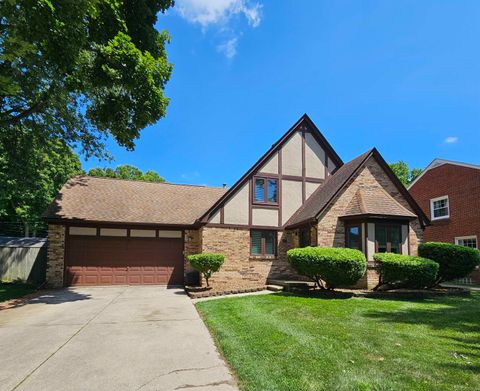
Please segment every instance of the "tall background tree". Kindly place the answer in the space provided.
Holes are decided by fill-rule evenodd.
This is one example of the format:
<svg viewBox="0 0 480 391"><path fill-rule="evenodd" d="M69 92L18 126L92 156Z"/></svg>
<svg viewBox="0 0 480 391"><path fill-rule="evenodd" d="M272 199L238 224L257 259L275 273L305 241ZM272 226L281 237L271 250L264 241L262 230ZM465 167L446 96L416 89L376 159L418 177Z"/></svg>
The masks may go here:
<svg viewBox="0 0 480 391"><path fill-rule="evenodd" d="M115 178L120 179L139 180L151 182L165 182L165 179L156 172L152 170L147 170L146 172L142 172L141 170L134 166L130 165L118 165L115 169L109 168L93 168L89 170L88 174L89 176L100 177Z"/></svg>
<svg viewBox="0 0 480 391"><path fill-rule="evenodd" d="M32 136L29 130L17 130L16 134L4 138L4 142L0 144L0 234L13 235L34 236L45 228L41 216L43 212L65 182L72 176L82 173L81 163L78 157L68 145L62 140L56 139L38 139Z"/></svg>
<svg viewBox="0 0 480 391"><path fill-rule="evenodd" d="M400 180L404 186L407 186L415 180L423 171L423 169L415 168L410 169L407 164L403 161L399 161L394 163L389 163L389 165L392 170Z"/></svg>
<svg viewBox="0 0 480 391"><path fill-rule="evenodd" d="M0 0L0 221L21 221L27 233L35 230L42 212L68 177L76 174L82 169L73 148L82 152L86 157L93 156L103 159L109 157L105 144L106 137L111 137L120 145L129 150L133 149L142 129L164 117L169 100L164 94L164 88L170 77L172 66L168 61L165 46L170 40L167 31L156 31L157 14L164 12L174 4L172 0Z"/></svg>

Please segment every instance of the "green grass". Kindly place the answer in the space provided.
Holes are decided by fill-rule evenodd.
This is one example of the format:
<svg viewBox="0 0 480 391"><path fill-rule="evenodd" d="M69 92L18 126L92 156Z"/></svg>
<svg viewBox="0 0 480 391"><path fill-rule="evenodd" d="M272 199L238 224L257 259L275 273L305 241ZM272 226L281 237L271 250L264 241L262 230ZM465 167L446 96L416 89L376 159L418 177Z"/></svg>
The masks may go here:
<svg viewBox="0 0 480 391"><path fill-rule="evenodd" d="M480 390L480 294L475 293L470 297L450 297L419 301L369 299L365 298L333 299L310 298L284 294L263 295L206 301L197 304L220 349L236 374L242 390L330 390L396 390Z"/></svg>
<svg viewBox="0 0 480 391"><path fill-rule="evenodd" d="M8 283L0 282L0 302L21 297L34 292L36 290L34 286L28 284L18 283Z"/></svg>

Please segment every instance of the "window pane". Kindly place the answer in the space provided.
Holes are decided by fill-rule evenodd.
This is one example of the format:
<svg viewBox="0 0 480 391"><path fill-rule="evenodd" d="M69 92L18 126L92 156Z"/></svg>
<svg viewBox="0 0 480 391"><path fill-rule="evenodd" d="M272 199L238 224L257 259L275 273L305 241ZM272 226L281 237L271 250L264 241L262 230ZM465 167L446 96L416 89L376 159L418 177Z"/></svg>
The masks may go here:
<svg viewBox="0 0 480 391"><path fill-rule="evenodd" d="M268 182L268 201L271 202L277 202L277 180L275 179L269 179Z"/></svg>
<svg viewBox="0 0 480 391"><path fill-rule="evenodd" d="M463 246L474 248L476 249L477 247L477 242L476 238L466 238L462 239L458 239L457 241L457 244Z"/></svg>
<svg viewBox="0 0 480 391"><path fill-rule="evenodd" d="M264 202L265 200L264 188L265 184L265 179L261 178L256 178L255 181L255 201L259 201Z"/></svg>
<svg viewBox="0 0 480 391"><path fill-rule="evenodd" d="M390 234L391 252L394 253L400 253L400 244L401 240L400 233L400 226L394 225L389 227L390 229Z"/></svg>
<svg viewBox="0 0 480 391"><path fill-rule="evenodd" d="M350 248L357 249L361 250L361 246L360 227L358 226L352 226L347 228L347 246Z"/></svg>
<svg viewBox="0 0 480 391"><path fill-rule="evenodd" d="M251 254L256 255L261 255L262 251L262 232L260 231L251 231Z"/></svg>
<svg viewBox="0 0 480 391"><path fill-rule="evenodd" d="M275 233L271 231L266 231L264 232L265 244L265 254L268 255L274 255L275 253Z"/></svg>
<svg viewBox="0 0 480 391"><path fill-rule="evenodd" d="M386 252L387 250L387 236L386 227L381 225L376 225L376 231L375 235L378 247L377 252Z"/></svg>
<svg viewBox="0 0 480 391"><path fill-rule="evenodd" d="M448 199L444 199L438 200L433 202L433 214L435 218L447 216L449 215L448 203Z"/></svg>

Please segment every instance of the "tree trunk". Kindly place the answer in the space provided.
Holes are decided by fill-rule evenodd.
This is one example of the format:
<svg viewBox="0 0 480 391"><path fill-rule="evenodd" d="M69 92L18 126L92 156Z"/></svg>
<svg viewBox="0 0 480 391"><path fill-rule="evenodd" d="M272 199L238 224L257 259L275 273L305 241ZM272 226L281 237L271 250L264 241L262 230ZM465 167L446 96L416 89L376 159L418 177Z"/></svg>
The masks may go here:
<svg viewBox="0 0 480 391"><path fill-rule="evenodd" d="M29 237L29 224L28 222L24 222L24 235L25 237Z"/></svg>

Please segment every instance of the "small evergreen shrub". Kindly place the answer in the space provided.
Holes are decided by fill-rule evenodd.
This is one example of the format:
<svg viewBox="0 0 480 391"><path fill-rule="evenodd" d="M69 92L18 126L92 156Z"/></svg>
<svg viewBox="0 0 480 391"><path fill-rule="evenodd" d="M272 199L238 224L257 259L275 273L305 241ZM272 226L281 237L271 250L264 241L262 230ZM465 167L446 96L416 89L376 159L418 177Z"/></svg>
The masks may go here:
<svg viewBox="0 0 480 391"><path fill-rule="evenodd" d="M375 267L379 274L379 283L374 290L382 286L390 289L398 287L419 289L430 287L435 284L439 266L436 262L426 258L390 253L377 253L373 255L375 262Z"/></svg>
<svg viewBox="0 0 480 391"><path fill-rule="evenodd" d="M216 253L203 253L201 254L196 254L188 256L187 259L193 268L201 273L205 279L207 287L209 287L209 280L212 274L220 269L224 262L224 255Z"/></svg>
<svg viewBox="0 0 480 391"><path fill-rule="evenodd" d="M362 252L358 250L346 248L334 248L307 247L291 249L287 252L287 259L297 273L307 277L315 281L320 288L325 289L323 282L326 284L326 288L331 289L341 286L345 286L354 285L364 274L366 270L367 264L366 258Z"/></svg>
<svg viewBox="0 0 480 391"><path fill-rule="evenodd" d="M440 266L437 279L437 284L444 281L448 281L459 278L463 278L469 275L474 270L476 266L480 264L480 251L469 247L466 247L449 243L435 242L428 242L420 245L418 249L419 255L433 260L439 264Z"/></svg>

